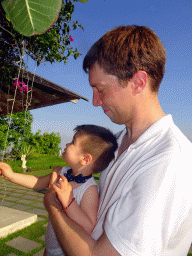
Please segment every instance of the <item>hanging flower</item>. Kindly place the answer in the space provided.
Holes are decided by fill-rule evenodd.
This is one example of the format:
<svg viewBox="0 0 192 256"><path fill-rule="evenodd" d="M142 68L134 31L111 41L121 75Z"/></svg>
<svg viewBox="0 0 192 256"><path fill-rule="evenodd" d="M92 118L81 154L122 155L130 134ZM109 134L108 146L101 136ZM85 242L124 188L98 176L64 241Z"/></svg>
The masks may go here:
<svg viewBox="0 0 192 256"><path fill-rule="evenodd" d="M27 92L28 91L28 87L29 86L25 85L23 87L23 92Z"/></svg>
<svg viewBox="0 0 192 256"><path fill-rule="evenodd" d="M20 83L20 81L18 81L18 77L16 75L15 78L15 83L14 81L13 86L17 86L18 87Z"/></svg>
<svg viewBox="0 0 192 256"><path fill-rule="evenodd" d="M28 90L28 86L23 82L21 82L19 81L17 75L15 78L15 83L14 81L13 86L16 86L17 88L21 93L29 91Z"/></svg>
<svg viewBox="0 0 192 256"><path fill-rule="evenodd" d="M74 42L74 40L71 35L69 37L70 41Z"/></svg>

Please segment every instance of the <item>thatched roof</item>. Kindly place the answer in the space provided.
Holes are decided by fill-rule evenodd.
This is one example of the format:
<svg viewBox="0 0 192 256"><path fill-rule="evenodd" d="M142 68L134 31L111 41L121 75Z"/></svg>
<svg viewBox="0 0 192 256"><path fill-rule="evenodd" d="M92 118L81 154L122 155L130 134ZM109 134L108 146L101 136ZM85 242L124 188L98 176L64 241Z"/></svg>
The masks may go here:
<svg viewBox="0 0 192 256"><path fill-rule="evenodd" d="M76 103L78 99L82 99L88 101L88 99L67 89L56 84L43 78L28 71L21 71L19 80L25 82L25 84L28 84L29 91L21 93L19 90L17 90L15 103L13 109L13 113L18 112L24 111L26 108L26 101L28 105L28 110L30 110L57 104L68 102L70 101ZM0 116L5 115L11 112L12 105L14 97L15 91L15 87L11 85L10 89L6 88L0 88ZM34 77L34 82L32 82ZM32 92L32 97L30 96ZM33 88L32 86L33 83Z"/></svg>

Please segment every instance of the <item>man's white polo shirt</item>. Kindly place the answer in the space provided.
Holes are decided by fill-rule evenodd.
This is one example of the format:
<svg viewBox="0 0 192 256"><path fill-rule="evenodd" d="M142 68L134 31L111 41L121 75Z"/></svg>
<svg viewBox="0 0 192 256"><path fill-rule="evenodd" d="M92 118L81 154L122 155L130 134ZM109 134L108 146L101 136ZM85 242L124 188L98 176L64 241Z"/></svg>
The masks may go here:
<svg viewBox="0 0 192 256"><path fill-rule="evenodd" d="M93 239L98 239L105 229L107 237L115 249L122 255L134 256L143 255L147 256L151 255L172 256L186 256L192 241L192 197L191 193L192 171L192 145L173 122L172 117L169 115L164 117L155 123L146 131L117 159L117 151L115 158L104 172L101 173L100 182L100 203L98 213L98 222L92 234ZM126 131L125 128L119 136L118 140L119 146Z"/></svg>

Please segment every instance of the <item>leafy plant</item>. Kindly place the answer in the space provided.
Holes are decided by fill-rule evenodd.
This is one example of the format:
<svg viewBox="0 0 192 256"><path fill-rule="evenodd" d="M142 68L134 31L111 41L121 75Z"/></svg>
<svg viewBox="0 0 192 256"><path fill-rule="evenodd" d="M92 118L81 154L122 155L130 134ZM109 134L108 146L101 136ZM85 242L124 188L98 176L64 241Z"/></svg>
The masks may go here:
<svg viewBox="0 0 192 256"><path fill-rule="evenodd" d="M23 156L21 155L25 155L26 157L26 159L28 159L32 157L36 151L35 147L32 146L25 143L23 143L20 148L19 152L18 152L17 156L20 158Z"/></svg>
<svg viewBox="0 0 192 256"><path fill-rule="evenodd" d="M55 133L53 132L49 134L50 133L44 132L42 135L40 130L34 134L31 134L28 138L28 143L36 148L36 151L41 154L47 154L54 155L58 155L58 152L60 149L59 145L61 141L61 138L59 133Z"/></svg>
<svg viewBox="0 0 192 256"><path fill-rule="evenodd" d="M10 119L10 115L0 116L0 149L1 151L5 149L5 150L10 146L12 145L12 154L16 154L21 143L27 139L30 136L31 132L31 126L33 121L33 117L31 113L28 111L24 112L14 113Z"/></svg>
<svg viewBox="0 0 192 256"><path fill-rule="evenodd" d="M0 77L0 83L1 87L8 87L14 82L13 79L18 73L18 66L14 66L11 64L17 64L21 60L20 57L24 54L29 56L40 65L40 63L47 62L53 63L56 62L64 62L64 64L68 64L67 63L69 56L73 56L76 60L80 55L78 49L72 46L73 40L70 39L71 31L72 30L79 28L83 29L82 25L77 21L72 21L72 15L74 11L75 7L73 3L77 2L74 0L62 0L61 10L60 10L58 18L54 25L43 34L35 36L28 37L17 32L14 28L12 24L7 18L4 9L0 3L0 38L1 36L0 45L0 73L2 74ZM21 66L25 67L24 62Z"/></svg>
<svg viewBox="0 0 192 256"><path fill-rule="evenodd" d="M21 34L28 36L44 33L48 28L54 24L58 17L61 6L61 0L46 0L48 1L40 0L13 0L11 1L5 0L1 3L6 13L7 18L12 24L15 30L16 30Z"/></svg>

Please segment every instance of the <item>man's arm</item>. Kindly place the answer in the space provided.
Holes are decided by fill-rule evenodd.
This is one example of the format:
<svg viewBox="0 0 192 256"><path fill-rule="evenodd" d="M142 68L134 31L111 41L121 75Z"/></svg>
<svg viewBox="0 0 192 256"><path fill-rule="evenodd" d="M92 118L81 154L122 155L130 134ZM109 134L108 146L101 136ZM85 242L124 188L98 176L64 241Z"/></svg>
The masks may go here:
<svg viewBox="0 0 192 256"><path fill-rule="evenodd" d="M60 206L57 202L56 198L56 194L52 188L49 188L46 193L44 199L44 204L49 214L50 219L58 239L62 248L67 255L89 256L93 255L102 256L118 256L119 254L113 247L107 237L105 233L103 233L99 240L95 241L84 229L68 217L65 213L60 210Z"/></svg>

